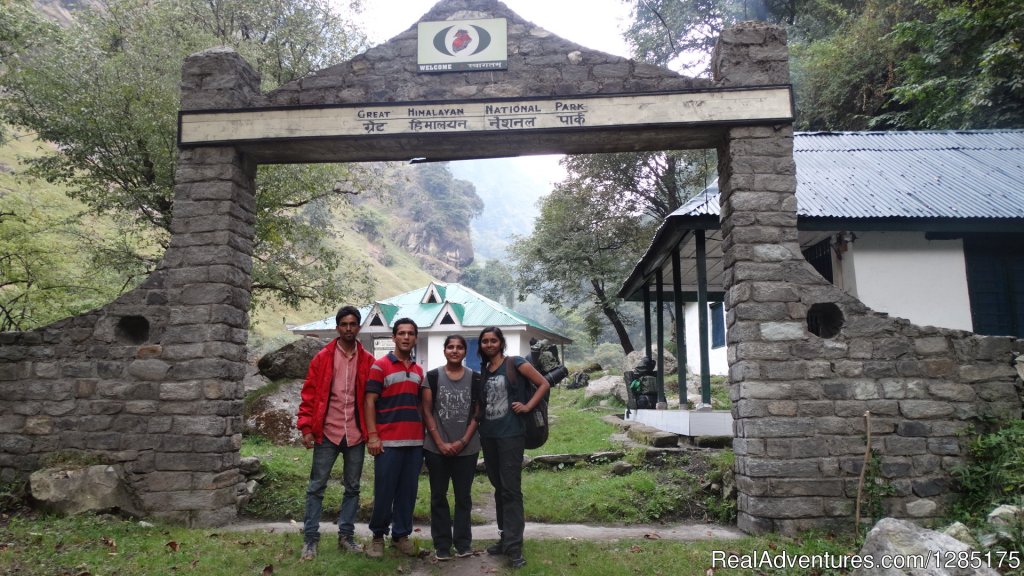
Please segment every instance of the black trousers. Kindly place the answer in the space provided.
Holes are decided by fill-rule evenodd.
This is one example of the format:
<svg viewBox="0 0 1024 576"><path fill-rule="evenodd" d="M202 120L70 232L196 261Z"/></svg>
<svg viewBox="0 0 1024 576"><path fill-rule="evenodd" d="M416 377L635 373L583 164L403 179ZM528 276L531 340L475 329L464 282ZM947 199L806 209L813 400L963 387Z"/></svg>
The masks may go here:
<svg viewBox="0 0 1024 576"><path fill-rule="evenodd" d="M454 544L457 551L470 551L472 547L471 514L472 508L471 490L476 468L478 454L448 457L424 449L424 454L429 476L432 544L436 550L449 551ZM449 484L453 487L454 497L454 523L447 496Z"/></svg>
<svg viewBox="0 0 1024 576"><path fill-rule="evenodd" d="M524 437L520 435L506 438L481 438L486 470L489 480L496 490L494 495L497 515L497 525L500 532L504 552L511 557L521 556L525 524L523 498L521 486L523 457L524 453Z"/></svg>

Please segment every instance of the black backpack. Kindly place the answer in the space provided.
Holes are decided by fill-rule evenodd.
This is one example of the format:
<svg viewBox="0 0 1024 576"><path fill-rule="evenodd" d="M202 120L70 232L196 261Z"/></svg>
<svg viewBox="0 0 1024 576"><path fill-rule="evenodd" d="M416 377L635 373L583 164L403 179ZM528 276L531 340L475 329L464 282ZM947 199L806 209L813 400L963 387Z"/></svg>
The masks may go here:
<svg viewBox="0 0 1024 576"><path fill-rule="evenodd" d="M531 449L539 448L546 443L549 433L548 410L548 396L550 392L550 387L547 394L531 412L519 415L524 423L525 449ZM517 393L512 397L518 397L522 403L527 404L537 390L536 386L530 381L522 376L514 365L512 357L507 357L505 362L506 368L506 375L510 383Z"/></svg>

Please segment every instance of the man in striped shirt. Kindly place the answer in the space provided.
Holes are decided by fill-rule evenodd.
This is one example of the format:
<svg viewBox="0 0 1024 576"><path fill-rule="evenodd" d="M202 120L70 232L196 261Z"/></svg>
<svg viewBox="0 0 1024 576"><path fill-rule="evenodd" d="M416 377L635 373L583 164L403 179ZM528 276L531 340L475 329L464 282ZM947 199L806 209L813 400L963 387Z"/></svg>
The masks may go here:
<svg viewBox="0 0 1024 576"><path fill-rule="evenodd" d="M412 521L418 486L418 476L422 467L423 424L420 409L419 389L424 379L423 369L412 360L412 352L416 345L418 330L416 323L408 318L401 318L393 323L393 339L396 349L376 361L371 368L366 388L365 408L368 436L367 449L374 458L374 503L369 528L373 535L367 554L372 557L383 557L384 539L390 529L393 546L406 555L414 556L417 550L409 538L413 528Z"/></svg>

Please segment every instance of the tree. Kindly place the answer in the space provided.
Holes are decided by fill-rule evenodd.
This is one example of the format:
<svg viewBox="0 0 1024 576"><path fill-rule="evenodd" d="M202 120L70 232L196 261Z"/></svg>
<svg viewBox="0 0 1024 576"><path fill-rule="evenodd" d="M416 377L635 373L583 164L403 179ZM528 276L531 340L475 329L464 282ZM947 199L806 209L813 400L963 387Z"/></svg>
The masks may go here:
<svg viewBox="0 0 1024 576"><path fill-rule="evenodd" d="M77 13L79 20L65 29L47 24L18 1L20 8L0 19L0 42L6 42L4 68L0 73L0 113L5 122L31 130L41 139L57 145L52 154L31 161L31 174L69 186L69 195L85 203L94 213L116 215L127 229L150 245L121 243L97 247L98 252L152 270L169 239L175 164L177 159L176 127L181 62L187 55L216 44L229 44L255 65L267 89L352 55L365 41L352 25L331 11L327 0L178 0L109 0L99 9L85 9ZM257 178L258 217L253 276L254 297L257 304L273 297L294 306L304 299L332 305L341 299L368 295L369 285L354 263L346 269L331 251L322 232L333 205L347 197L373 189L362 165L322 165L318 166L261 166ZM358 1L349 3L350 10L359 10Z"/></svg>
<svg viewBox="0 0 1024 576"><path fill-rule="evenodd" d="M885 121L903 128L932 129L1002 128L1024 126L1024 5L1018 0L962 0L956 1L920 0L915 4L925 12L927 17L908 19L896 25L892 37L899 52L904 55L898 64L899 82L892 90L893 99L904 108L886 116Z"/></svg>
<svg viewBox="0 0 1024 576"><path fill-rule="evenodd" d="M631 46L634 57L645 62L666 66L671 65L689 73L702 76L710 76L710 58L715 44L723 29L738 22L748 20L762 20L788 26L791 40L811 40L831 34L842 21L848 12L861 4L860 0L637 0L631 14L632 19L624 35Z"/></svg>
<svg viewBox="0 0 1024 576"><path fill-rule="evenodd" d="M633 348L626 326L629 321L619 313L620 302L615 297L616 288L623 278L622 270L627 270L641 252L652 232L654 223L634 209L634 203L610 187L597 189L571 177L558 185L552 193L542 200L541 211L530 237L517 237L510 249L517 277L517 290L522 294L535 293L556 313L565 314L579 310L585 318L589 337L596 339L606 321L612 325L624 352L631 352Z"/></svg>
<svg viewBox="0 0 1024 576"><path fill-rule="evenodd" d="M505 263L498 260L491 260L480 263L476 261L469 267L463 270L460 279L460 283L487 297L499 302L512 309L516 301L515 280L512 267Z"/></svg>
<svg viewBox="0 0 1024 576"><path fill-rule="evenodd" d="M674 211L688 199L708 186L713 178L717 158L713 151L702 150L678 151L668 151L582 155L567 156L562 163L578 183L603 195L618 194L624 207L628 211L646 215L660 222Z"/></svg>

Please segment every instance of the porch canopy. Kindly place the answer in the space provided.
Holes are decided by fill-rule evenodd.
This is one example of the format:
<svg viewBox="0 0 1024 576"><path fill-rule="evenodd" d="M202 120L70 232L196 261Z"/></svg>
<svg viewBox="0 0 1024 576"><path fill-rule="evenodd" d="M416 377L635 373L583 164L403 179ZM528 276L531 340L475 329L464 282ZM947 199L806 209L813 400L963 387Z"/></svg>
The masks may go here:
<svg viewBox="0 0 1024 576"><path fill-rule="evenodd" d="M1024 227L1024 184L1018 170L1007 168L1019 164L1024 145L1024 130L992 130L988 131L794 133L794 158L797 169L797 223L801 252L831 282L831 253L840 253L857 231L924 231L935 237L956 237L972 233L1020 233ZM718 186L716 182L669 215L658 229L651 244L616 294L621 299L644 302L646 352L652 354L650 303L655 302L657 342L665 341L661 310L666 301L674 303L680 375L686 372L686 348L683 303L698 302L701 394L702 404L710 405L708 302L723 302L725 289ZM685 377L680 378L680 398L685 398ZM663 382L661 349L659 345L659 381Z"/></svg>

